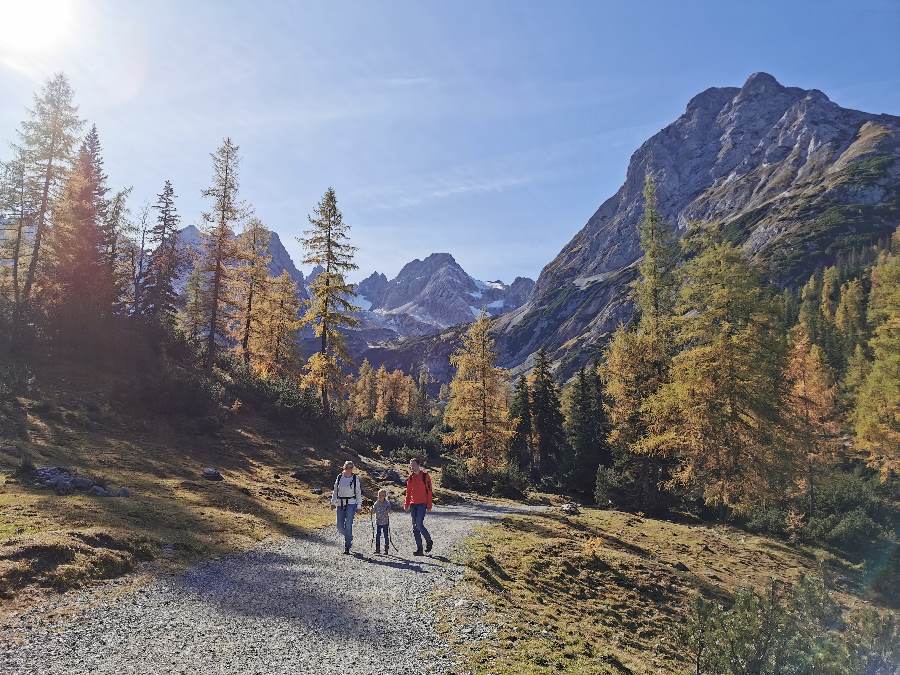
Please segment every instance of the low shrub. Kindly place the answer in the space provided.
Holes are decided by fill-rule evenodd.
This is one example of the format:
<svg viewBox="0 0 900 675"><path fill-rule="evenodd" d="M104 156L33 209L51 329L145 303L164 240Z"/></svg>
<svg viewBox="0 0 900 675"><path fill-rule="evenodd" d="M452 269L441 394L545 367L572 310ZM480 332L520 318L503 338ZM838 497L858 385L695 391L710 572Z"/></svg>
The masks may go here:
<svg viewBox="0 0 900 675"><path fill-rule="evenodd" d="M399 461L408 461L414 454L434 461L439 457L444 448L439 435L433 430L426 430L413 426L401 426L373 419L365 419L356 421L350 434L350 444L360 453L371 453L376 445L381 447L383 455Z"/></svg>
<svg viewBox="0 0 900 675"><path fill-rule="evenodd" d="M154 378L135 383L132 388L132 398L148 410L159 414L197 417L209 415L224 401L225 392L220 383L203 374L177 369L160 371Z"/></svg>
<svg viewBox="0 0 900 675"><path fill-rule="evenodd" d="M830 545L846 553L858 554L890 538L892 524L896 518L896 511L882 493L889 491L890 486L882 486L877 479L839 470L835 470L820 477L814 485L813 498L814 510L809 514L808 494L803 493L778 505L758 506L743 514L741 522L750 531L781 536L791 535L806 541ZM791 513L803 513L800 526L792 526Z"/></svg>
<svg viewBox="0 0 900 675"><path fill-rule="evenodd" d="M312 421L322 418L321 402L315 392L301 387L291 379L278 377L262 378L242 364L232 368L229 372L230 378L227 384L229 393L271 419L282 422Z"/></svg>
<svg viewBox="0 0 900 675"><path fill-rule="evenodd" d="M699 674L776 673L894 673L900 664L900 631L894 617L871 611L844 623L840 610L820 580L809 578L794 586L786 586L774 582L764 594L752 589L739 589L730 608L697 597L689 617L678 629L678 640L691 662L691 671Z"/></svg>
<svg viewBox="0 0 900 675"><path fill-rule="evenodd" d="M451 489L513 499L523 499L529 487L527 476L518 466L510 465L502 469L489 471L473 471L464 462L457 459L449 460L444 466L442 476L442 486Z"/></svg>

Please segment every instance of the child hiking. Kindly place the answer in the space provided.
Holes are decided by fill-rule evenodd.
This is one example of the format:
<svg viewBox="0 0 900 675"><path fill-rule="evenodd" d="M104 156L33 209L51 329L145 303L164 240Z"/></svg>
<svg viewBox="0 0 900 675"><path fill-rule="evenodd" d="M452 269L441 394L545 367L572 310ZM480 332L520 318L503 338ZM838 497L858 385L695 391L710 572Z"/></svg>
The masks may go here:
<svg viewBox="0 0 900 675"><path fill-rule="evenodd" d="M416 549L412 555L421 556L432 550L433 542L431 535L425 527L424 522L427 511L431 511L433 503L432 486L430 476L425 472L421 470L419 460L414 458L409 463L411 474L407 481L406 497L404 509L411 512L413 534L416 542ZM424 553L422 542L423 536L425 541Z"/></svg>
<svg viewBox="0 0 900 675"><path fill-rule="evenodd" d="M352 545L353 535L352 529L354 517L357 509L362 503L362 495L361 480L354 472L354 462L346 461L343 466L343 470L336 478L331 502L336 508L336 524L338 532L344 536L344 554L349 554Z"/></svg>
<svg viewBox="0 0 900 675"><path fill-rule="evenodd" d="M389 526L391 505L387 498L387 494L385 489L379 489L376 502L373 505L377 529L375 537L375 553L380 555L381 551L380 543L383 533L384 543L384 550L385 554L389 554L390 539L389 538Z"/></svg>

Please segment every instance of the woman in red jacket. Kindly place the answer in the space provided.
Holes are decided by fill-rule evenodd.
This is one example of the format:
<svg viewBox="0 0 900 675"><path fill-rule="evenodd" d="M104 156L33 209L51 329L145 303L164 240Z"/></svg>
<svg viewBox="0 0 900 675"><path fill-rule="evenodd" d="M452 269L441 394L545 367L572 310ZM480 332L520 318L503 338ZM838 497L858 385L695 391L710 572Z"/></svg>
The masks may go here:
<svg viewBox="0 0 900 675"><path fill-rule="evenodd" d="M404 509L411 512L413 532L417 547L412 555L421 556L432 550L433 544L432 537L424 525L424 519L427 511L431 511L433 503L432 485L430 476L420 468L420 462L414 458L409 463L411 474L407 481L406 497ZM425 548L423 553L422 538L425 538Z"/></svg>

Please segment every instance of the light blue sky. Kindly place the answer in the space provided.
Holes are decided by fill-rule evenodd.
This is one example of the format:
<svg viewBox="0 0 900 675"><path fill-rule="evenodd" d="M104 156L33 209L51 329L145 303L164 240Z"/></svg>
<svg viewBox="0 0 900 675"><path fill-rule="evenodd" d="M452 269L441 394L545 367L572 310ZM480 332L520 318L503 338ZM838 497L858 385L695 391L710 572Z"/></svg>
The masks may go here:
<svg viewBox="0 0 900 675"><path fill-rule="evenodd" d="M34 89L52 72L63 69L73 82L82 116L98 125L112 186L134 185L134 210L171 177L185 223L196 222L204 205L199 193L211 176L208 153L228 134L242 147L242 195L299 259L296 237L325 187L333 184L359 250L360 277L376 269L393 276L406 260L448 250L472 274L483 279L535 276L622 181L630 154L650 135L678 116L691 96L712 85L739 85L754 71L765 70L785 84L821 89L840 105L900 115L900 2L498 2L95 2L74 0L66 31L53 45L34 51L0 48L0 138L11 138ZM29 0L0 0L0 21L4 5L28 4Z"/></svg>

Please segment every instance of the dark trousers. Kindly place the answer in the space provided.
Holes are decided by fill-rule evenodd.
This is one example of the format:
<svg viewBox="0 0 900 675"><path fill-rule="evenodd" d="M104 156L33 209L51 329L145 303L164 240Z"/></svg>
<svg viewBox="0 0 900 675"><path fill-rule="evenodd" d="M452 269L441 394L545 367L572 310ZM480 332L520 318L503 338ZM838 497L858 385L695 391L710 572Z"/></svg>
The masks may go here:
<svg viewBox="0 0 900 675"><path fill-rule="evenodd" d="M376 538L376 547L380 547L381 538L383 533L384 543L384 549L387 553L389 545L389 524L383 525L377 525Z"/></svg>
<svg viewBox="0 0 900 675"><path fill-rule="evenodd" d="M422 542L423 536L426 543L431 543L432 539L430 534L424 525L424 520L427 512L427 508L426 504L411 504L410 511L412 522L413 534L417 545L417 549L421 550L423 546Z"/></svg>

